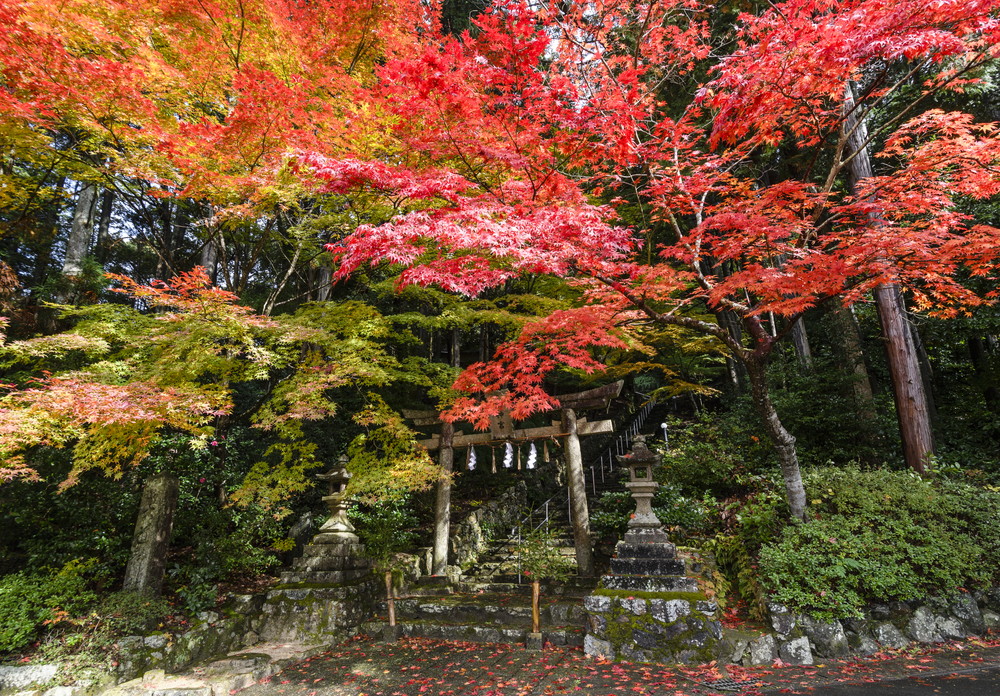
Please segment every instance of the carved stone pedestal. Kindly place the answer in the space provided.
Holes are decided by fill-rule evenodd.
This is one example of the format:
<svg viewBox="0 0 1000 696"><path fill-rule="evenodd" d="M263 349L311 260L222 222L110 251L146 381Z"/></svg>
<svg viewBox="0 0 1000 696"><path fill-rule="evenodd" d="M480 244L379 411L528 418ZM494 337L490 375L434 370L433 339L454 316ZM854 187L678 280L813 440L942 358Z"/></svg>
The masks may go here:
<svg viewBox="0 0 1000 696"><path fill-rule="evenodd" d="M701 595L695 578L687 576L684 561L677 558L676 549L667 536L652 509L652 499L657 487L652 474L658 457L647 448L643 437L638 436L631 452L619 458L620 463L629 468L630 480L626 485L636 501L636 512L631 518L624 539L617 543L610 574L602 577L598 589L584 601L588 615L588 629L584 647L586 654L614 659L667 663L707 662L714 659L717 644L722 635L721 625L716 619L717 605Z"/></svg>
<svg viewBox="0 0 1000 696"><path fill-rule="evenodd" d="M379 596L379 586L372 576L370 562L364 555L364 549L346 515L345 488L350 475L345 468L345 457L335 468L316 477L329 484L329 492L323 499L330 511L330 517L310 543L304 547L302 556L293 561L292 570L281 573L281 584L269 592L263 611L267 618L262 635L266 640L311 639L338 639L355 632L360 624L372 615Z"/></svg>

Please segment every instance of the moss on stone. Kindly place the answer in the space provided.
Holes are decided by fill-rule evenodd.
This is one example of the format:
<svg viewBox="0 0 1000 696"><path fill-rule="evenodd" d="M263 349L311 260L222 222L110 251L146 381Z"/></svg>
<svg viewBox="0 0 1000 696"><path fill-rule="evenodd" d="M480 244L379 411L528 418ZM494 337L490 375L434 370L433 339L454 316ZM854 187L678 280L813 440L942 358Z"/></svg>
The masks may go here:
<svg viewBox="0 0 1000 696"><path fill-rule="evenodd" d="M650 600L656 599L667 600L685 600L691 602L706 601L707 597L703 594L698 592L652 592L633 590L621 590L601 588L596 588L592 594L623 599L634 598Z"/></svg>

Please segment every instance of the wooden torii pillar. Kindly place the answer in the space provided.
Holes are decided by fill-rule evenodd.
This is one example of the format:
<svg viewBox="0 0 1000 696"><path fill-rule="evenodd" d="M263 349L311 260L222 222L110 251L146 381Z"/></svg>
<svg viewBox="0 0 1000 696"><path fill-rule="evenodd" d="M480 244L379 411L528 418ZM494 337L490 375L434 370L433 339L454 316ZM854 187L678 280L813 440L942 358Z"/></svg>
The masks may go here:
<svg viewBox="0 0 1000 696"><path fill-rule="evenodd" d="M481 445L492 446L513 441L521 442L559 437L564 439L570 507L578 572L581 577L591 577L594 573L593 555L590 538L589 517L580 441L581 436L614 432L612 420L589 421L576 415L576 410L590 408L606 408L612 399L619 395L623 386L623 380L601 387L558 397L562 417L549 426L517 429L508 413L491 420L490 432L466 434L454 428L454 424L441 421L438 412L404 410L403 415L413 421L416 426L441 425L442 434L419 442L430 451L438 450L438 459L442 472L438 485L436 499L432 570L432 575L444 575L446 570L450 529L450 501L451 475L454 465L454 451L456 447Z"/></svg>

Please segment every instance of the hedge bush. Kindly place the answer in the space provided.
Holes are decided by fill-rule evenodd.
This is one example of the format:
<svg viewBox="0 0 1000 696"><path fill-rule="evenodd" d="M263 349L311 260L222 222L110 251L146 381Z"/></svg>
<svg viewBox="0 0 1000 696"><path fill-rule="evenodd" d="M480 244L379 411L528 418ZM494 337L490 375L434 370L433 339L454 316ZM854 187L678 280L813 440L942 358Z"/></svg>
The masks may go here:
<svg viewBox="0 0 1000 696"><path fill-rule="evenodd" d="M911 599L985 586L997 580L1000 572L1000 493L957 482L923 480L908 472L864 471L852 467L840 469L819 469L805 477L812 521L785 527L776 541L762 545L759 558L760 580L771 599L820 619L859 616L867 603Z"/></svg>
<svg viewBox="0 0 1000 696"><path fill-rule="evenodd" d="M0 653L19 650L31 644L45 627L84 614L98 598L88 587L84 576L92 563L76 561L71 561L57 571L49 573L35 573L17 572L0 577Z"/></svg>

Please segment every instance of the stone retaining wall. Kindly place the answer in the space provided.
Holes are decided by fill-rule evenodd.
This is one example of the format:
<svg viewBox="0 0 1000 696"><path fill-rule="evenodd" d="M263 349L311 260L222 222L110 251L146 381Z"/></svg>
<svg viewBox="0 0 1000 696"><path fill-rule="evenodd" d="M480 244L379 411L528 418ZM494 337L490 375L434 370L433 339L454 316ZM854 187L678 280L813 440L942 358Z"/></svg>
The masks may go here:
<svg viewBox="0 0 1000 696"><path fill-rule="evenodd" d="M989 630L1000 630L1000 587L984 592L959 594L951 598L931 598L923 600L872 605L863 617L829 621L821 621L793 614L783 606L775 604L769 605L769 619L773 633L758 635L728 631L720 657L723 661L751 665L771 664L778 659L790 664L812 665L816 658L835 658L870 655L881 650L902 648L912 643L925 644L956 640L982 634Z"/></svg>
<svg viewBox="0 0 1000 696"><path fill-rule="evenodd" d="M694 593L661 593L657 596L639 597L620 591L598 590L585 598L584 607L588 615L588 625L583 648L587 655L641 662L674 663L708 662L715 659L716 643L723 635L722 627L716 617L718 608L715 602L707 600Z"/></svg>

